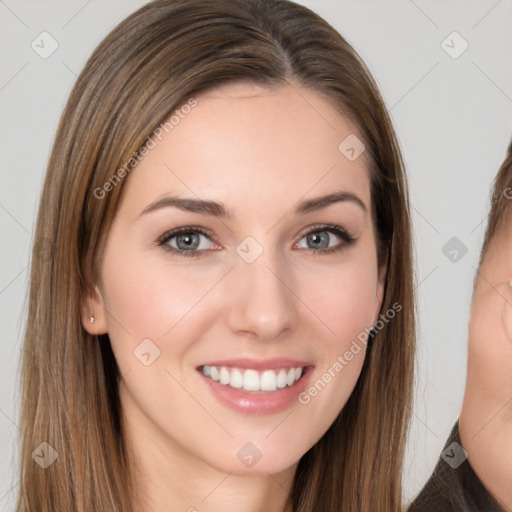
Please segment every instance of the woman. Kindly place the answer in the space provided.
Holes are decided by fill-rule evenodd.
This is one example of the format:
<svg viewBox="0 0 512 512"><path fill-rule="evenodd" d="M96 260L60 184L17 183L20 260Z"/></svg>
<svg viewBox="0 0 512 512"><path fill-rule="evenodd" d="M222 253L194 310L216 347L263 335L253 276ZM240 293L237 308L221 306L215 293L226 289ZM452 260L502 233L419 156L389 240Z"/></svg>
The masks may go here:
<svg viewBox="0 0 512 512"><path fill-rule="evenodd" d="M495 180L490 213L476 278L470 316L468 348L468 367L465 393L460 416L452 431L433 474L420 494L409 508L410 512L448 511L489 512L508 511L512 509L512 495L510 483L512 476L512 444L510 414L510 397L512 366L512 250L512 144Z"/></svg>
<svg viewBox="0 0 512 512"><path fill-rule="evenodd" d="M283 0L156 0L127 18L98 46L81 73L64 110L47 171L38 218L36 242L52 240L51 259L32 259L29 317L24 344L22 424L24 431L18 511L145 511L178 510L311 511L316 510L401 511L401 467L410 409L414 343L414 313L408 196L402 160L390 121L375 83L353 49L330 25L305 7Z"/></svg>

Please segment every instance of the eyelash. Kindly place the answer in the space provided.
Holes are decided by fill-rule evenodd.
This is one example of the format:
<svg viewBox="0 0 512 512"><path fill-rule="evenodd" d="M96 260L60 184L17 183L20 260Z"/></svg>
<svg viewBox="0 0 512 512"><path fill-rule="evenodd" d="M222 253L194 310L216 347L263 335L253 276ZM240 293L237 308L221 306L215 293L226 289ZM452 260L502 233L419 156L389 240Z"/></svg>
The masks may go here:
<svg viewBox="0 0 512 512"><path fill-rule="evenodd" d="M324 249L306 249L314 255L331 254L342 250L348 246L352 245L356 242L356 238L346 230L337 225L327 224L315 226L304 231L300 234L300 240L310 234L325 231L332 233L342 240L339 244L333 247ZM209 238L211 237L211 233L200 227L188 226L174 229L165 233L158 239L157 244L165 250L177 255L185 257L199 257L207 250L193 250L187 251L174 248L167 244L171 239L182 234L201 234Z"/></svg>

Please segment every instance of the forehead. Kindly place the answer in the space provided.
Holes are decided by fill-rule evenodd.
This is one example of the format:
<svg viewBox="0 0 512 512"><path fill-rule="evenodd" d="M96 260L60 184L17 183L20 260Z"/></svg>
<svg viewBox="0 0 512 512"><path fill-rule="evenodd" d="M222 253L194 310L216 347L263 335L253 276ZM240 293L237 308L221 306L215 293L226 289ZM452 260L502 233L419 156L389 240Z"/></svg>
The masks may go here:
<svg viewBox="0 0 512 512"><path fill-rule="evenodd" d="M196 97L197 105L182 116L172 130L165 134L130 174L124 199L130 198L130 202L139 210L158 196L169 192L219 201L228 204L235 213L253 207L263 215L262 206L287 203L291 206L304 197L314 197L342 189L358 195L370 210L370 191L366 152L351 161L339 148L344 140L362 140L361 135L350 119L340 113L322 96L313 91L290 85L266 88L252 84L236 84L208 91ZM267 215L275 216L277 212L268 210Z"/></svg>

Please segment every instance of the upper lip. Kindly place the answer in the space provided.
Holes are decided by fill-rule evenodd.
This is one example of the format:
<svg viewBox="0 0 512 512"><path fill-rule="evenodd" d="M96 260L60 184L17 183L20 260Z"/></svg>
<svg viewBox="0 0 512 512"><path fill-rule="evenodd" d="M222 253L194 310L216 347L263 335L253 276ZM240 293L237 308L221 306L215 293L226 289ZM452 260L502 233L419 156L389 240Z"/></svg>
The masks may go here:
<svg viewBox="0 0 512 512"><path fill-rule="evenodd" d="M238 358L234 359L230 359L211 361L199 366L199 368L203 366L227 367L231 367L260 370L272 369L291 368L296 368L308 366L312 366L310 362L287 358L252 359L250 358Z"/></svg>

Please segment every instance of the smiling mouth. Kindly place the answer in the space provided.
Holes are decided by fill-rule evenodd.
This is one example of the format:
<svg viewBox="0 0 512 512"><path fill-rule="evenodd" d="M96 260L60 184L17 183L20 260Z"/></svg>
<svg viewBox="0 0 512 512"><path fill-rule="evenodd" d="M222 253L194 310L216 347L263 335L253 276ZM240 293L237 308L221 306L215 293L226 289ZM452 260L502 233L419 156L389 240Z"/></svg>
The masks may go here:
<svg viewBox="0 0 512 512"><path fill-rule="evenodd" d="M303 377L307 370L308 366L300 367L294 367L275 369L270 369L262 371L233 367L202 365L197 370L205 377L226 386L228 386L243 392L260 394L277 392L292 386Z"/></svg>

